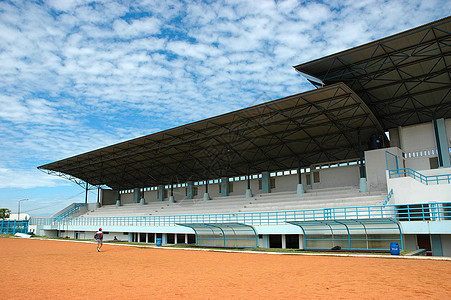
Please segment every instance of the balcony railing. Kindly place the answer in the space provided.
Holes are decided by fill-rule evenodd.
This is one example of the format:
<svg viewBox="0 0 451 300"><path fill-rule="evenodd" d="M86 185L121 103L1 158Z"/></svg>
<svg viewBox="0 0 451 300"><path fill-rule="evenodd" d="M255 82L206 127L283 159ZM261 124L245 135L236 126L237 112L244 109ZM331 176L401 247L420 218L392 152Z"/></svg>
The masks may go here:
<svg viewBox="0 0 451 300"><path fill-rule="evenodd" d="M408 168L404 168L402 169L397 169L389 170L389 178L408 177L410 177L422 183L427 185L434 184L450 184L451 182L451 174L435 175L427 176L420 173L412 169Z"/></svg>
<svg viewBox="0 0 451 300"><path fill-rule="evenodd" d="M432 203L416 204L349 207L317 209L309 210L295 210L260 212L209 214L174 215L156 216L90 217L81 217L60 219L54 218L30 218L30 225L67 226L174 226L178 223L242 223L248 225L283 225L290 221L332 220L349 219L390 218L400 221L440 221L451 220L451 202L444 203Z"/></svg>

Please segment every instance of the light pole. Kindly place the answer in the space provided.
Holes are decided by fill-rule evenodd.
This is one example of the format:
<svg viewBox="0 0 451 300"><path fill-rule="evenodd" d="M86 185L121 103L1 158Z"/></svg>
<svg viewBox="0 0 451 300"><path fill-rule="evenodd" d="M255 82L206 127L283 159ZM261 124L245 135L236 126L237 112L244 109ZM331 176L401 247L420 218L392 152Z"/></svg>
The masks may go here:
<svg viewBox="0 0 451 300"><path fill-rule="evenodd" d="M18 220L20 220L20 202L23 201L27 201L30 199L26 198L24 199L18 200Z"/></svg>

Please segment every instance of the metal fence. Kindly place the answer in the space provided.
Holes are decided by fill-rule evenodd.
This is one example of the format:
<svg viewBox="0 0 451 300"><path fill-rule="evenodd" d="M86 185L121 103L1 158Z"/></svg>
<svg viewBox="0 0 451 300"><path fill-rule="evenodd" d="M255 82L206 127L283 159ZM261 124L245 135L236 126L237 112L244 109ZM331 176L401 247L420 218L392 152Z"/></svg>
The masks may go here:
<svg viewBox="0 0 451 300"><path fill-rule="evenodd" d="M348 207L301 210L274 211L262 212L236 213L208 214L176 215L154 216L135 216L113 217L86 217L66 218L62 220L55 218L30 218L30 225L67 226L174 226L178 223L182 224L195 223L240 223L250 225L283 225L291 221L330 220L340 219L349 220L353 220L375 218L392 218L399 221L440 221L451 220L451 202L446 202L442 203L431 203L415 204Z"/></svg>

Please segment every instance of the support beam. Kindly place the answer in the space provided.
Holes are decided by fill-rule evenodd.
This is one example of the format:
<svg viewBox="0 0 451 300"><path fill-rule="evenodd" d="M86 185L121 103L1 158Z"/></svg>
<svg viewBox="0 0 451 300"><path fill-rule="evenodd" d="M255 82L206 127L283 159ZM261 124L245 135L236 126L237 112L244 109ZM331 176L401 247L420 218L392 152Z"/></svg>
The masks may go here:
<svg viewBox="0 0 451 300"><path fill-rule="evenodd" d="M115 192L115 199L116 205L117 207L121 206L121 201L120 192L121 191L117 190Z"/></svg>
<svg viewBox="0 0 451 300"><path fill-rule="evenodd" d="M361 139L360 128L358 131L358 142L359 146L360 162L360 178L359 182L360 192L366 192L368 191L367 184L366 180L364 167L363 160L363 152L362 148Z"/></svg>
<svg viewBox="0 0 451 300"><path fill-rule="evenodd" d="M89 203L88 202L88 198L89 184L90 183L86 182L85 193L85 204Z"/></svg>
<svg viewBox="0 0 451 300"><path fill-rule="evenodd" d="M436 143L438 152L439 166L447 168L447 167L451 167L450 157L449 150L449 146L448 142L446 129L445 124L445 120L442 118L433 121L435 134Z"/></svg>
<svg viewBox="0 0 451 300"><path fill-rule="evenodd" d="M169 203L175 203L173 191L173 182L171 182L170 186L170 190Z"/></svg>
<svg viewBox="0 0 451 300"><path fill-rule="evenodd" d="M300 198L301 198L304 192L303 183L302 185L301 168L301 164L299 160L298 165L297 173L298 175L297 194L297 197Z"/></svg>
<svg viewBox="0 0 451 300"><path fill-rule="evenodd" d="M140 189L138 188L134 188L134 203L139 203L140 195Z"/></svg>
<svg viewBox="0 0 451 300"><path fill-rule="evenodd" d="M193 181L188 181L187 184L187 188L186 186L187 192L187 199L193 199L194 191L194 185Z"/></svg>
<svg viewBox="0 0 451 300"><path fill-rule="evenodd" d="M252 197L253 197L252 190L251 191L250 176L250 172L248 168L247 173L247 188L245 193L245 197L247 201L248 200Z"/></svg>
<svg viewBox="0 0 451 300"><path fill-rule="evenodd" d="M96 208L99 208L100 206L100 192L101 190L99 186L97 190L97 195Z"/></svg>
<svg viewBox="0 0 451 300"><path fill-rule="evenodd" d="M270 175L270 173L266 171L264 172L262 172L262 193L271 193Z"/></svg>
<svg viewBox="0 0 451 300"><path fill-rule="evenodd" d="M164 201L164 185L159 185L158 188L158 200L160 201Z"/></svg>
<svg viewBox="0 0 451 300"><path fill-rule="evenodd" d="M203 199L205 203L206 202L209 200L211 200L211 199L209 195L208 188L208 177L205 181L205 191Z"/></svg>
<svg viewBox="0 0 451 300"><path fill-rule="evenodd" d="M144 195L144 188L143 186L141 193L140 205L145 205L146 203L146 201Z"/></svg>
<svg viewBox="0 0 451 300"><path fill-rule="evenodd" d="M229 178L227 177L222 177L221 180L221 196L229 196Z"/></svg>

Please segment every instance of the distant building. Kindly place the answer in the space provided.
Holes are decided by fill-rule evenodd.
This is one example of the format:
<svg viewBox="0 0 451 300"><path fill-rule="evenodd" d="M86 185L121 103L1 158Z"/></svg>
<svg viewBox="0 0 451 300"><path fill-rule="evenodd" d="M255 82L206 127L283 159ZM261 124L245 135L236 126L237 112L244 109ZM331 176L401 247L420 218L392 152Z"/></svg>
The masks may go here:
<svg viewBox="0 0 451 300"><path fill-rule="evenodd" d="M30 215L25 213L21 213L19 218L19 215L14 213L11 213L9 218L7 219L12 220L28 220L30 219Z"/></svg>

